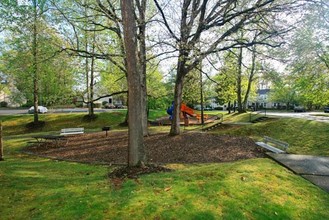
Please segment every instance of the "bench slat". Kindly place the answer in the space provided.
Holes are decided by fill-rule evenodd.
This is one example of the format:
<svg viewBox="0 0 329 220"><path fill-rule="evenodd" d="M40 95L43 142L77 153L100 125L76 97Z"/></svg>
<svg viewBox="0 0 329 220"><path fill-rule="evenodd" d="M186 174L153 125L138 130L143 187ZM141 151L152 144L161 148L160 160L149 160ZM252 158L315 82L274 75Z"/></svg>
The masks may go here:
<svg viewBox="0 0 329 220"><path fill-rule="evenodd" d="M84 132L84 128L64 128L66 129L61 129L61 131L60 135L64 135L79 134L83 134Z"/></svg>
<svg viewBox="0 0 329 220"><path fill-rule="evenodd" d="M289 147L289 144L285 142L278 140L272 138L267 136L264 136L264 141L265 143L269 142L277 145L286 149Z"/></svg>
<svg viewBox="0 0 329 220"><path fill-rule="evenodd" d="M263 142L256 142L257 145L267 149L275 153L285 153L285 151L279 149L269 145Z"/></svg>

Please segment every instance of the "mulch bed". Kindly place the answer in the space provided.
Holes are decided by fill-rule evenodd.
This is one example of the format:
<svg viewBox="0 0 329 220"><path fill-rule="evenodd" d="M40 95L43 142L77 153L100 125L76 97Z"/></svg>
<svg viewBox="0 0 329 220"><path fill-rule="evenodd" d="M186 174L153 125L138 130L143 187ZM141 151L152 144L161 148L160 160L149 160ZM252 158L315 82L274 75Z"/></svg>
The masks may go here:
<svg viewBox="0 0 329 220"><path fill-rule="evenodd" d="M203 163L226 162L259 157L265 157L264 150L257 147L252 139L245 137L240 137L197 132L187 132L177 136L170 136L166 133L154 134L144 138L145 148L148 163L156 164L179 163ZM127 156L128 136L127 132L109 132L107 138L104 132L99 132L68 137L68 142L66 146L58 147L50 145L30 145L23 150L37 155L49 157L61 160L75 161L89 163L116 164L127 164Z"/></svg>

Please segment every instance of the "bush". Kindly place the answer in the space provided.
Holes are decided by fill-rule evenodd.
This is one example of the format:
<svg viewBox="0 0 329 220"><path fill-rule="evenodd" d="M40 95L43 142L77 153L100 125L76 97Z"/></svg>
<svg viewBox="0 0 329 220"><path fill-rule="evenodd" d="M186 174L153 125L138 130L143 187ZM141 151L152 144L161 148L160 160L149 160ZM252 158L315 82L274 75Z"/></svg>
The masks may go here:
<svg viewBox="0 0 329 220"><path fill-rule="evenodd" d="M75 105L77 107L83 107L83 102L76 102Z"/></svg>
<svg viewBox="0 0 329 220"><path fill-rule="evenodd" d="M95 103L93 104L94 108L101 108L101 103Z"/></svg>
<svg viewBox="0 0 329 220"><path fill-rule="evenodd" d="M0 107L7 107L8 105L8 103L4 101L3 101L1 102L0 103Z"/></svg>

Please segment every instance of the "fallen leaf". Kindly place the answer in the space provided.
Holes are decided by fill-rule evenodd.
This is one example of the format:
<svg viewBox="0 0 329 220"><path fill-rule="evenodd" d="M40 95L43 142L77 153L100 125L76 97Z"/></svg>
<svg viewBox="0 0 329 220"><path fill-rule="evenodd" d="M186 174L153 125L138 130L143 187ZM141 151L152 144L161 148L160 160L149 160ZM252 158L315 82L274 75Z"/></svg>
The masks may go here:
<svg viewBox="0 0 329 220"><path fill-rule="evenodd" d="M173 188L171 186L164 189L165 193L166 192L171 190Z"/></svg>

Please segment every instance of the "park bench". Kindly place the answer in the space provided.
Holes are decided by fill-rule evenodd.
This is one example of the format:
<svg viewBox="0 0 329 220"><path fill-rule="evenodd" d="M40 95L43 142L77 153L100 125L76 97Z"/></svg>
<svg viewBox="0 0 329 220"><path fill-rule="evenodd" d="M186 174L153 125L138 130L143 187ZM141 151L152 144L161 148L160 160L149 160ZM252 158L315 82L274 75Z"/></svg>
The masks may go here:
<svg viewBox="0 0 329 220"><path fill-rule="evenodd" d="M275 139L264 135L263 142L256 142L257 145L261 147L265 148L275 153L286 153L286 151L289 146L289 144L285 142L278 140ZM280 148L282 149L279 149Z"/></svg>
<svg viewBox="0 0 329 220"><path fill-rule="evenodd" d="M61 129L60 135L68 135L83 134L84 132L84 128L64 128L66 129Z"/></svg>

